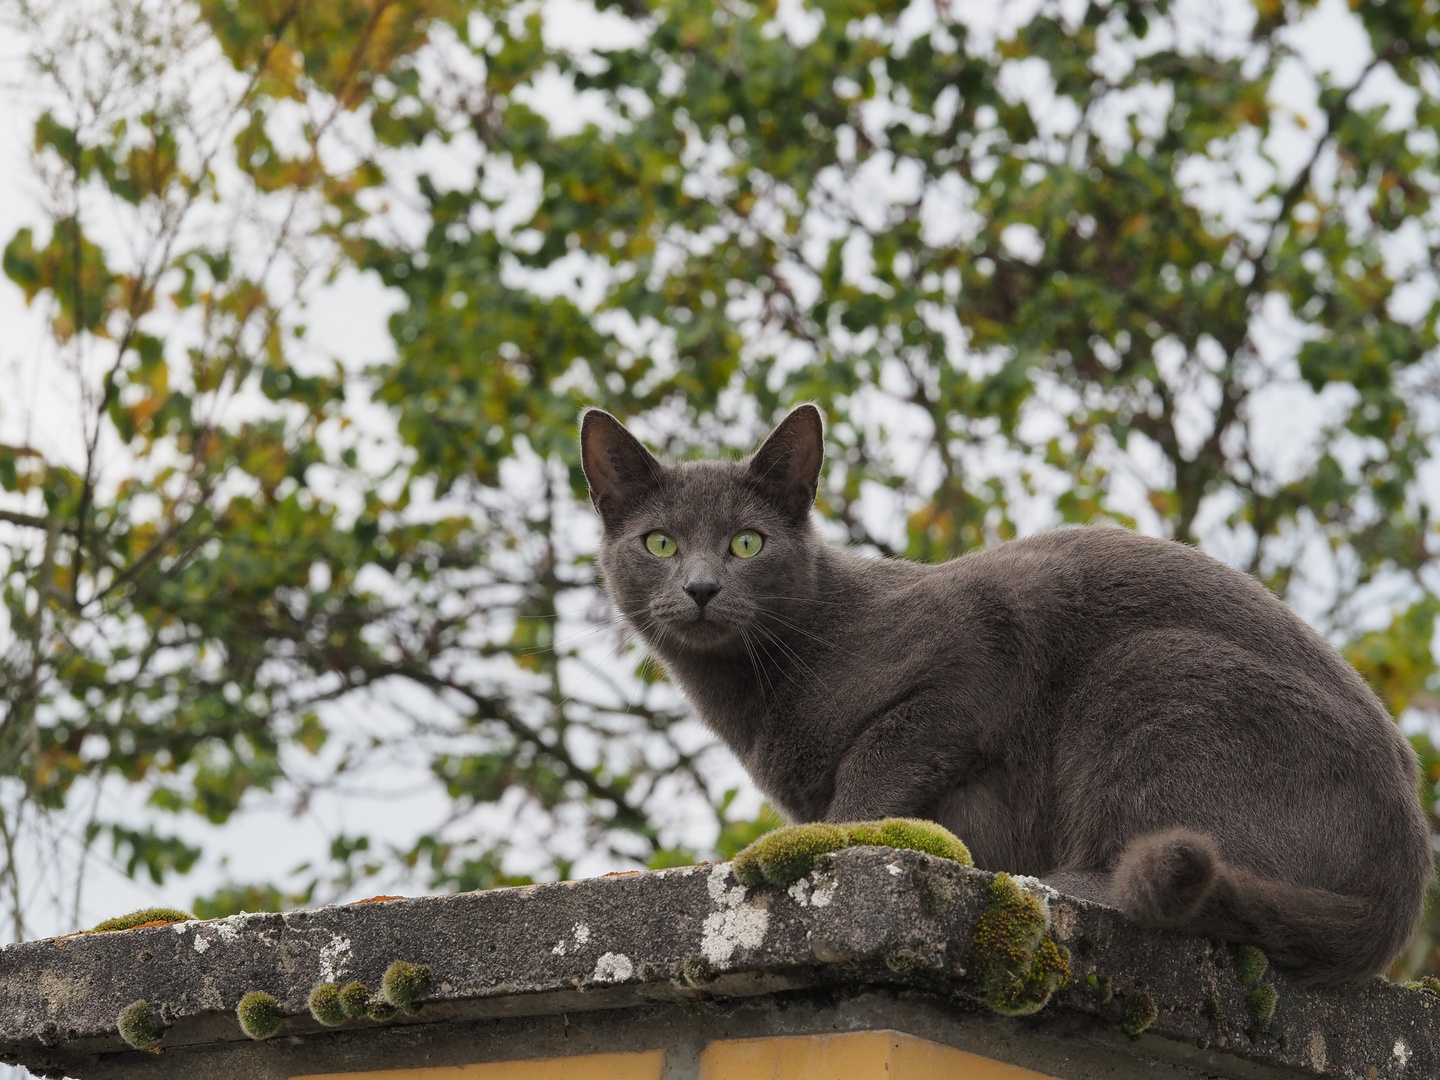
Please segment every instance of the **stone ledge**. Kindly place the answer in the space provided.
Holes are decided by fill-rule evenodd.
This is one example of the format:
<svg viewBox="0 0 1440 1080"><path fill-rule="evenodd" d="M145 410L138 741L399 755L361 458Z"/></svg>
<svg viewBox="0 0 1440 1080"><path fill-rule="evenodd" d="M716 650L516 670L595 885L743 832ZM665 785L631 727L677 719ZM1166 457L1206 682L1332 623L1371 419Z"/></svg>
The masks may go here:
<svg viewBox="0 0 1440 1080"><path fill-rule="evenodd" d="M1306 990L1268 969L1259 984L1275 990L1273 1015L1264 1031L1251 1019L1256 986L1241 984L1229 948L1206 940L1138 930L1110 909L1026 884L1047 897L1055 937L1071 951L1072 979L1040 1014L1023 1020L991 1017L966 979L972 932L987 902L989 874L915 852L856 847L830 856L791 889L744 889L722 864L472 893L257 915L22 943L0 950L0 1060L25 1064L38 1073L81 1077L202 1075L264 1077L324 1070L297 1066L332 1046L336 1060L396 1060L384 1047L433 1047L444 1032L539 1030L558 1016L582 1029L604 1021L602 1010L623 1010L637 1033L671 1015L723 1026L739 1007L768 999L847 1019L863 997L881 1014L903 1002L981 1031L1016 1033L996 1055L1026 1065L1029 1046L1064 1036L1136 1060L1166 1061L1190 1075L1339 1077L1432 1078L1440 1075L1440 997L1376 981L1348 990ZM435 978L418 1016L324 1028L310 1016L306 1001L316 983L358 980L373 988L396 959L429 965ZM237 1001L253 989L274 994L286 1016L277 1035L264 1044L246 1039L235 1017ZM167 1026L158 1052L131 1051L117 1035L116 1016L136 999L148 1000ZM1149 1000L1155 1017L1138 1039L1121 1033L1127 1016Z"/></svg>

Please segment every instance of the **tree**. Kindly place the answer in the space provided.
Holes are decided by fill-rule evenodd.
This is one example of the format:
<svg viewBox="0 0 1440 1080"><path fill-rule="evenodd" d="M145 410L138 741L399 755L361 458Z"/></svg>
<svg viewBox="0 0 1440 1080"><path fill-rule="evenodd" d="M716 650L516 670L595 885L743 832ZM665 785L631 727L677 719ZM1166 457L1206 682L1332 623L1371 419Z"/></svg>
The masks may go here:
<svg viewBox="0 0 1440 1080"><path fill-rule="evenodd" d="M573 418L590 401L627 416L661 449L677 454L744 451L787 403L816 399L830 412L830 464L820 503L836 537L880 553L937 560L1055 522L1116 520L1199 544L1258 575L1340 644L1414 732L1435 798L1434 532L1436 179L1440 21L1422 5L1352 4L1356 70L1316 70L1294 42L1313 4L1237 1L1217 24L1166 2L1046 3L1018 26L989 29L952 7L842 0L781 9L730 0L607 3L577 45L525 1L207 2L165 9L234 69L222 169L197 150L174 151L173 180L139 189L129 155L203 137L126 90L130 122L52 110L37 128L37 151L75 201L54 203L47 239L22 232L7 247L6 273L49 307L59 348L109 351L78 465L12 448L0 463L13 504L4 736L14 801L59 808L80 779L112 774L146 787L157 807L225 817L251 788L295 784L294 745L347 742L322 784L378 746L413 746L456 810L406 850L383 853L358 836L337 837L336 866L305 888L339 890L388 865L426 867L431 888L503 882L516 864L500 833L458 839L498 806L521 814L563 875L588 847L652 866L729 848L760 825L735 821L683 705L630 653L589 673L591 652L551 628L595 593ZM305 367L300 327L259 267L285 263L285 281L346 264L375 273L404 299L391 323L397 358L362 374ZM164 261L120 268L81 212L93 196L160 218L169 200L225 190L220 217L240 222L237 177L283 260L239 239L151 244ZM363 462L351 410L366 395L386 405L401 451L385 468ZM396 726L367 745L339 717L360 694L381 698ZM112 841L160 874L194 856L110 827ZM201 405L221 390L255 401L257 419L217 421ZM703 843L665 819L680 804L707 808ZM217 328L185 351L182 330L186 319ZM1412 970L1439 962L1427 937L1406 962ZM117 20L114 41L141 41Z"/></svg>

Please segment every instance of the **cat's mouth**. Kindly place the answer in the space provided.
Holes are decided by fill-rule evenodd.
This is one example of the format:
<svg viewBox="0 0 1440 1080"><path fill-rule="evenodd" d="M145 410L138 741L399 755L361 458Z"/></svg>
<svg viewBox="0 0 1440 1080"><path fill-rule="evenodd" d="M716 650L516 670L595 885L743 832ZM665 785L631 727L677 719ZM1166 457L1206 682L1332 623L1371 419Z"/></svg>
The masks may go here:
<svg viewBox="0 0 1440 1080"><path fill-rule="evenodd" d="M712 615L702 611L688 617L680 617L666 620L667 626L671 631L680 635L683 639L698 643L703 642L715 642L732 636L733 631L729 626L718 620Z"/></svg>

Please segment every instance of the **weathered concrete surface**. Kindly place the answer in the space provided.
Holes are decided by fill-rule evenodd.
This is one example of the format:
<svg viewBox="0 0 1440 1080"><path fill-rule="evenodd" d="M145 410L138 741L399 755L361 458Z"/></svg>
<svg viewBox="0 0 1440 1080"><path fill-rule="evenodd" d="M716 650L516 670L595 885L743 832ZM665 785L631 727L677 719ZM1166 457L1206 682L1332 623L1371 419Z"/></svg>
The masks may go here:
<svg viewBox="0 0 1440 1080"><path fill-rule="evenodd" d="M1348 991L1305 991L1269 970L1261 982L1278 993L1269 1030L1256 1031L1228 948L1204 940L1136 930L1113 911L1066 896L1049 898L1053 929L1072 954L1073 979L1040 1015L1023 1020L996 1018L975 1004L966 976L971 933L985 905L990 875L916 853L866 847L837 853L790 890L742 888L724 864L475 893L260 915L17 944L0 950L0 1058L52 1075L274 1077L347 1068L437 1064L640 1045L667 1046L742 1033L895 1027L1068 1078L1126 1075L1125 1062L1156 1076L1311 1076L1440 1078L1440 997L1375 981ZM324 1029L307 1013L307 997L317 982L359 980L374 988L396 958L431 965L435 985L419 1016ZM159 1054L132 1051L121 1042L114 1022L122 1009L144 997L168 1025ZM240 1032L234 1006L251 989L275 994L288 1017L275 1039L255 1044ZM1159 1013L1138 1041L1118 1031L1127 1007L1144 993Z"/></svg>

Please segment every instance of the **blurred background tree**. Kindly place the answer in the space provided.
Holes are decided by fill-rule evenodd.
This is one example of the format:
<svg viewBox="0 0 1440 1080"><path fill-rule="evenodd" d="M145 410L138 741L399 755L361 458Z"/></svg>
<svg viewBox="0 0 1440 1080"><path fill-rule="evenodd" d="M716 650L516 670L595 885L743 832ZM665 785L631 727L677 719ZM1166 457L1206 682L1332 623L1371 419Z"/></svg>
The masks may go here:
<svg viewBox="0 0 1440 1080"><path fill-rule="evenodd" d="M573 421L583 403L609 407L668 455L743 453L790 403L817 400L832 419L820 512L832 537L876 554L938 560L1063 522L1117 522L1196 544L1258 576L1343 648L1414 736L1435 802L1440 681L1434 662L1440 384L1435 341L1440 250L1440 4L1167 1L960 3L506 0L5 0L29 53L24 93L34 112L35 220L7 240L3 270L45 320L44 377L71 386L64 438L22 422L23 399L0 393L0 886L16 938L46 889L79 920L86 873L99 857L184 897L181 876L206 857L194 820L224 825L267 797L303 815L319 801L375 799L395 774L431 791L436 812L401 840L339 826L314 859L197 899L202 915L330 900L380 888L460 889L729 854L773 822L657 671L629 647L598 590ZM348 273L378 277L395 302L390 360L365 366L308 341L305 302ZM1436 919L1399 968L1440 971Z"/></svg>

